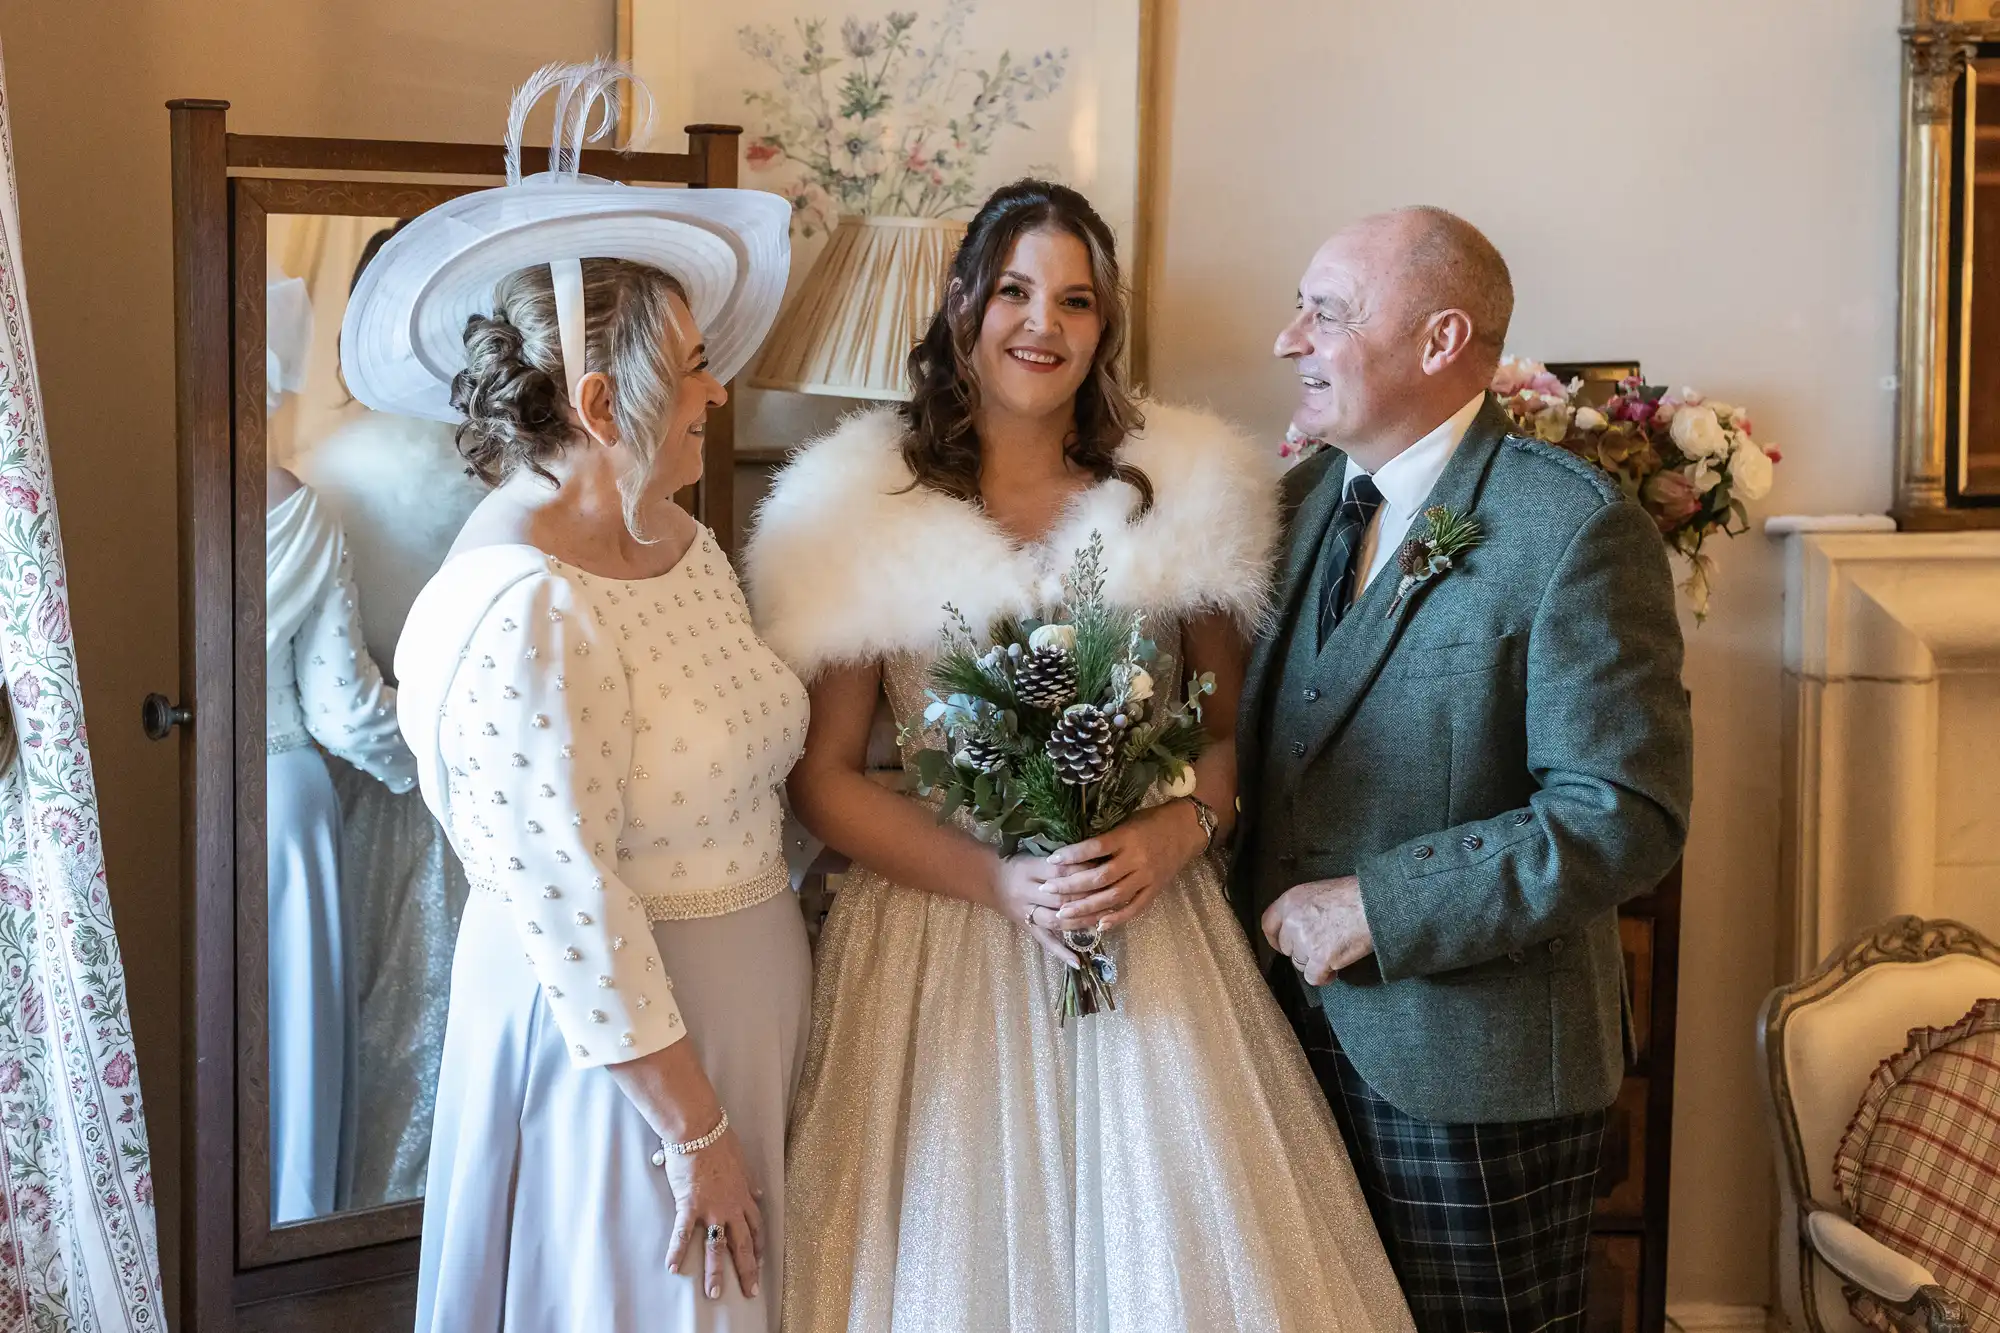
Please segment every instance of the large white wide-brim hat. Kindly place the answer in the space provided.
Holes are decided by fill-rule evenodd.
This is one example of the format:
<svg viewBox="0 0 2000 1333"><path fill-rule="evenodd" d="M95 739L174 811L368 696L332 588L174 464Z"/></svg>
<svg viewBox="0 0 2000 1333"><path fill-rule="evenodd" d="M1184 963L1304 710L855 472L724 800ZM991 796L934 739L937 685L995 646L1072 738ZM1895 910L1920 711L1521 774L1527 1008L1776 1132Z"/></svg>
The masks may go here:
<svg viewBox="0 0 2000 1333"><path fill-rule="evenodd" d="M596 258L624 259L658 268L680 282L705 344L712 374L725 383L747 364L771 328L784 293L790 262L791 204L775 194L754 190L629 186L575 173L592 101L611 107L605 80L576 94L576 81L611 67L602 65L546 70L518 94L508 136L511 184L457 197L417 217L388 240L363 271L344 315L340 349L343 374L354 397L380 411L446 421L462 419L450 402L450 381L465 366L464 333L469 317L492 313L494 286L505 276L529 266ZM559 87L557 142L571 135L568 172L558 152L551 172L520 180L518 165L522 101L552 86ZM572 380L584 370L566 366Z"/></svg>

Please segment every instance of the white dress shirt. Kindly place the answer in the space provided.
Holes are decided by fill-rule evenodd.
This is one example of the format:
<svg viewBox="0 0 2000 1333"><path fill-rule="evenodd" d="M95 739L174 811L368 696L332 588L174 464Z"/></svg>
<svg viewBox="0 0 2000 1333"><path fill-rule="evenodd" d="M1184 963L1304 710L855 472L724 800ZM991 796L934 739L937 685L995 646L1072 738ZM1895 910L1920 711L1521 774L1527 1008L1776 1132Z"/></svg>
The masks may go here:
<svg viewBox="0 0 2000 1333"><path fill-rule="evenodd" d="M1384 500L1368 525L1359 556L1364 573L1354 590L1355 601L1401 547L1414 520L1419 516L1438 480L1484 402L1484 390L1435 429L1382 466L1372 477ZM1357 476L1369 474L1350 456L1342 483L1344 490Z"/></svg>

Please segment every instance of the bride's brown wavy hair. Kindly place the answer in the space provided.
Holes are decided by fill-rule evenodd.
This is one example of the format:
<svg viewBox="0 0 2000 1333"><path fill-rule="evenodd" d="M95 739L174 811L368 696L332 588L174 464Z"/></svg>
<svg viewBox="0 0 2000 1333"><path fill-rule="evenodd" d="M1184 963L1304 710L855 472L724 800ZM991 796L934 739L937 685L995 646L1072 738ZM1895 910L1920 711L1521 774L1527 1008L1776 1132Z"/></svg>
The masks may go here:
<svg viewBox="0 0 2000 1333"><path fill-rule="evenodd" d="M899 408L906 425L902 455L917 484L977 504L982 452L974 422L980 399L971 359L988 304L1018 238L1040 229L1074 235L1087 249L1102 330L1090 370L1074 399L1075 424L1064 445L1069 461L1102 481L1118 477L1139 491L1141 514L1153 504L1153 489L1145 473L1115 456L1125 437L1143 427L1143 419L1121 376L1119 365L1128 335L1129 309L1117 259L1114 234L1086 199L1074 189L1035 179L1023 179L998 190L980 207L956 253L942 303L908 360L912 397Z"/></svg>

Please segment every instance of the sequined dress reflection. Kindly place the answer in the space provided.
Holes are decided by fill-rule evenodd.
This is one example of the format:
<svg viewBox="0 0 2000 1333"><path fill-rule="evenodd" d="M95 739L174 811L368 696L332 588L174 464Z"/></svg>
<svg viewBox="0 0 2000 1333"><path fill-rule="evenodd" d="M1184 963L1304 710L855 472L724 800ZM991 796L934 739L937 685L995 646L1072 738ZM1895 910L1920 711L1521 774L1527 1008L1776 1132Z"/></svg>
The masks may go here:
<svg viewBox="0 0 2000 1333"><path fill-rule="evenodd" d="M1117 1012L1059 1024L1060 971L1021 929L985 908L901 886L865 869L846 876L819 939L812 1036L788 1145L786 1328L793 1333L897 1329L1035 1333L1409 1329L1409 1317L1324 1099L1227 902L1217 861L1200 857L1110 942L1119 970ZM1062 573L1093 531L1104 534L1108 598L1145 610L1161 651L1178 655L1180 622L1208 610L1255 619L1274 522L1274 477L1262 451L1208 416L1152 405L1147 432L1120 447L1156 488L1153 511L1135 519L1137 493L1117 480L1085 492L1040 545L1019 547L972 506L907 484L893 415L860 416L808 448L777 481L746 563L762 633L806 677L844 660L879 663L889 705L906 729L905 766L923 738L924 680L948 600L977 625L1053 605Z"/></svg>

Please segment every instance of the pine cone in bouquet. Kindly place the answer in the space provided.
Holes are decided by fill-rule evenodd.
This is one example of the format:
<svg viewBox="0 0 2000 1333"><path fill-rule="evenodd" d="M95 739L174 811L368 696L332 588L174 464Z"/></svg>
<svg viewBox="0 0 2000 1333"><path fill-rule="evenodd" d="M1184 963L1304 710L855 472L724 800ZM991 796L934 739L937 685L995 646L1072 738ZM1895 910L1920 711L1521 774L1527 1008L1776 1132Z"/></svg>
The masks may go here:
<svg viewBox="0 0 2000 1333"><path fill-rule="evenodd" d="M999 745L990 739L976 735L965 738L953 760L960 766L973 772L990 774L997 770L1005 760L1005 753Z"/></svg>
<svg viewBox="0 0 2000 1333"><path fill-rule="evenodd" d="M1074 699L1077 686L1077 672L1074 658L1067 650L1051 649L1032 649L1021 658L1015 672L1014 685L1017 697L1029 706L1049 711L1058 711Z"/></svg>
<svg viewBox="0 0 2000 1333"><path fill-rule="evenodd" d="M1100 782L1108 775L1115 757L1116 734L1111 719L1095 704L1077 704L1067 709L1056 724L1046 744L1046 749L1062 782L1074 786Z"/></svg>

